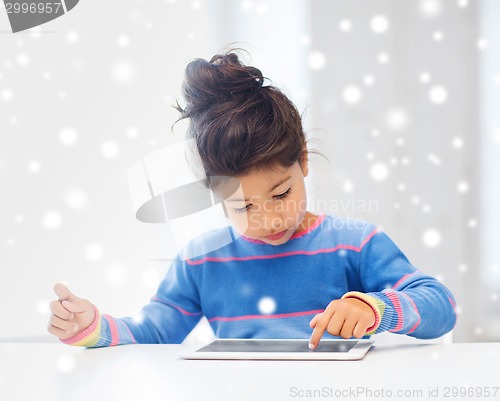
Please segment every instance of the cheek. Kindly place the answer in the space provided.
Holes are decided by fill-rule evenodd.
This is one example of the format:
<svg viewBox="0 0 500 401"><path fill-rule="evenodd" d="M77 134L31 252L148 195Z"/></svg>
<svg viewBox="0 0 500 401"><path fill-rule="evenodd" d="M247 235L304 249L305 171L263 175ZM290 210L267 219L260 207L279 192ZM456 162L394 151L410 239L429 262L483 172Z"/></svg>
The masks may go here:
<svg viewBox="0 0 500 401"><path fill-rule="evenodd" d="M247 214L245 213L238 214L233 212L233 213L229 212L228 215L229 221L231 225L234 229L240 233L244 233L247 231L248 227L248 223Z"/></svg>
<svg viewBox="0 0 500 401"><path fill-rule="evenodd" d="M287 208L290 213L303 214L307 209L307 200L305 190L306 189L302 187L297 189L297 191L287 204Z"/></svg>

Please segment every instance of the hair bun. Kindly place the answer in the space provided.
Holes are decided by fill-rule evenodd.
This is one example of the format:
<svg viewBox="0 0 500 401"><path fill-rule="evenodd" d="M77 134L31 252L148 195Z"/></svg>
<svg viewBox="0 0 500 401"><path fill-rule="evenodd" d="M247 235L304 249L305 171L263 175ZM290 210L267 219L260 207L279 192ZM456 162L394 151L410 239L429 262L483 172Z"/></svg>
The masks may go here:
<svg viewBox="0 0 500 401"><path fill-rule="evenodd" d="M223 55L214 55L210 61L202 59L195 59L187 65L183 85L183 95L187 103L185 111L188 115L201 111L215 103L226 102L238 96L243 96L247 99L253 97L263 85L264 78L260 70L254 67L243 65L235 53L230 53Z"/></svg>

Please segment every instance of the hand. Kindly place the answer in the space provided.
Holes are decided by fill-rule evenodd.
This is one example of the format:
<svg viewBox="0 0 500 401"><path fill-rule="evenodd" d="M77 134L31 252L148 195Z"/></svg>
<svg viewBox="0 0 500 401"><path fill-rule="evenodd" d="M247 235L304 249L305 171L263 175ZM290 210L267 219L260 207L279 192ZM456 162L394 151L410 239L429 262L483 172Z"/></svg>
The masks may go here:
<svg viewBox="0 0 500 401"><path fill-rule="evenodd" d="M353 337L360 338L366 333L366 330L375 324L375 315L372 309L367 303L355 298L346 298L332 301L322 313L316 315L310 322L310 327L314 329L310 339L309 346L310 350L316 348L321 338L325 331L335 336L341 336L346 339Z"/></svg>
<svg viewBox="0 0 500 401"><path fill-rule="evenodd" d="M48 332L63 340L68 339L78 334L86 329L91 325L95 318L95 314L94 305L87 300L76 296L63 284L57 283L54 287L54 291L59 299L51 302L50 305L51 316L48 327Z"/></svg>

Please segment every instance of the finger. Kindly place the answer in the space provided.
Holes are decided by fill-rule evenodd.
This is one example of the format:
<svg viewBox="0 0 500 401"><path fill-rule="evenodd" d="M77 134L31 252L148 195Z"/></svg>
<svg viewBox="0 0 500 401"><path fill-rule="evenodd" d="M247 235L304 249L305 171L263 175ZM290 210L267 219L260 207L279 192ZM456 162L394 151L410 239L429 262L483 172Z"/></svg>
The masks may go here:
<svg viewBox="0 0 500 401"><path fill-rule="evenodd" d="M66 331L54 326L49 322L47 327L47 331L55 336L59 338L63 338L67 336L68 333Z"/></svg>
<svg viewBox="0 0 500 401"><path fill-rule="evenodd" d="M67 286L61 283L56 283L54 287L54 291L61 301L65 300L69 301L73 301L73 300L78 298L71 292Z"/></svg>
<svg viewBox="0 0 500 401"><path fill-rule="evenodd" d="M340 336L341 331L343 326L346 319L346 316L342 313L338 311L332 316L332 318L329 323L327 329L328 333L335 336Z"/></svg>
<svg viewBox="0 0 500 401"><path fill-rule="evenodd" d="M47 327L47 331L51 334L57 337L62 340L65 340L70 338L74 336L76 334L72 332L68 332L57 327L52 325L49 323Z"/></svg>
<svg viewBox="0 0 500 401"><path fill-rule="evenodd" d="M364 336L368 327L365 326L367 325L360 323L362 322L358 322L354 328L353 331L353 336L357 338L360 338Z"/></svg>
<svg viewBox="0 0 500 401"><path fill-rule="evenodd" d="M322 314L321 312L320 314L316 314L313 318L309 323L310 327L314 329L314 328L316 325L318 320L321 318Z"/></svg>
<svg viewBox="0 0 500 401"><path fill-rule="evenodd" d="M343 324L340 331L340 335L345 339L350 339L353 335L354 327L356 326L357 322L356 320L352 319L346 319Z"/></svg>
<svg viewBox="0 0 500 401"><path fill-rule="evenodd" d="M90 304L87 300L81 299L77 299L79 300L72 301L68 301L64 300L61 302L63 307L69 311L69 312L78 313L86 312L86 311L90 310Z"/></svg>
<svg viewBox="0 0 500 401"><path fill-rule="evenodd" d="M319 343L319 342L325 331L334 313L335 307L332 301L318 319L316 323L313 331L309 341L309 349L315 349Z"/></svg>
<svg viewBox="0 0 500 401"><path fill-rule="evenodd" d="M49 304L49 309L52 313L60 318L65 320L69 320L74 318L74 313L71 312L64 308L61 302L57 300L53 301Z"/></svg>
<svg viewBox="0 0 500 401"><path fill-rule="evenodd" d="M69 322L58 317L54 315L50 318L49 322L51 325L69 333L75 333L79 330L77 329L79 328L77 324L73 322Z"/></svg>

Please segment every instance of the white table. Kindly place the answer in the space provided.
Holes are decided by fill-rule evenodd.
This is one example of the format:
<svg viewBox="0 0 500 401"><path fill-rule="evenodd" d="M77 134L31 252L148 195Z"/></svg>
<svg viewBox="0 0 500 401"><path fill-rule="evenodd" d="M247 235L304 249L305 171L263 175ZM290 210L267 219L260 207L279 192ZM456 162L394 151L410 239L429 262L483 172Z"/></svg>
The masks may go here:
<svg viewBox="0 0 500 401"><path fill-rule="evenodd" d="M387 399L414 400L500 400L500 370L500 343L465 343L461 344L376 346L360 361L190 361L178 359L177 354L184 345L133 345L96 349L85 349L53 343L0 342L0 401L86 401L109 400L166 401L189 400L215 401L318 400L350 399L355 400L382 400ZM475 396L453 397L466 389L474 392Z"/></svg>

